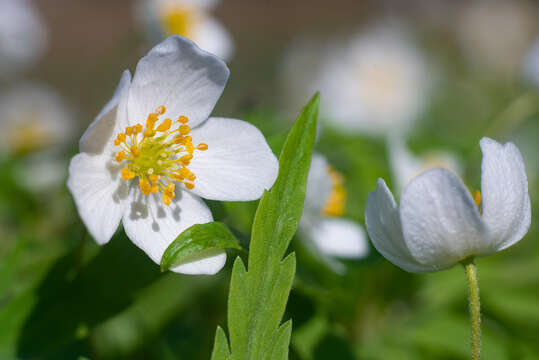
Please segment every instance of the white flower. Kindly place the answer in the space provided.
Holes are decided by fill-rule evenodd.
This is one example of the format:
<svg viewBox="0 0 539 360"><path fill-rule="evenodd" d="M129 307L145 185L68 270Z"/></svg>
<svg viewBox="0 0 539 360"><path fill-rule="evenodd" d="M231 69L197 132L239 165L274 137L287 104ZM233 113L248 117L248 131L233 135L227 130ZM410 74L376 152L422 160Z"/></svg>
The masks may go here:
<svg viewBox="0 0 539 360"><path fill-rule="evenodd" d="M430 86L428 66L410 38L402 28L395 26L379 26L365 33L359 33L344 45L322 46L310 42L304 46L296 45L296 49L288 56L283 69L287 99L307 98L307 94L296 95L289 93L301 91L302 86L308 93L318 89L322 95L321 113L322 117L345 129L375 135L385 134L388 130L407 130L418 117L423 110L427 99Z"/></svg>
<svg viewBox="0 0 539 360"><path fill-rule="evenodd" d="M212 215L201 198L230 201L242 201L258 199L274 182L278 171L278 163L259 130L245 121L222 118L208 118L223 90L229 74L227 67L220 59L201 50L190 41L178 36L171 36L154 48L139 61L132 82L130 73L126 70L113 97L82 136L80 143L81 152L72 159L69 170L68 186L74 197L79 213L90 233L100 245L108 242L121 221L128 237L158 264L166 248L181 232L192 225L212 221ZM191 274L214 274L225 264L226 255L223 250L210 250L172 269L172 271Z"/></svg>
<svg viewBox="0 0 539 360"><path fill-rule="evenodd" d="M343 265L327 257L347 258L351 259L365 257L368 252L368 245L364 231L360 225L355 222L341 218L345 211L346 194L343 177L327 163L326 159L320 155L314 154L312 160L308 177L304 210L299 226L299 230L303 237L310 240L319 253L326 256L325 260L336 271L342 273L344 269Z"/></svg>
<svg viewBox="0 0 539 360"><path fill-rule="evenodd" d="M452 153L445 151L431 151L419 156L414 155L407 147L402 137L393 135L388 138L387 144L388 148L389 162L392 178L400 194L409 183L419 174L429 169L438 167L447 169L460 176L462 173L462 166L458 158Z"/></svg>
<svg viewBox="0 0 539 360"><path fill-rule="evenodd" d="M17 156L18 160L14 167L18 183L28 190L41 192L59 185L64 181L66 173L65 169L67 160L61 154L67 144L71 143L74 135L75 127L73 115L64 100L52 89L42 85L25 83L0 94L0 108L2 112L0 119L0 159L13 158Z"/></svg>
<svg viewBox="0 0 539 360"><path fill-rule="evenodd" d="M25 0L2 0L0 3L0 75L10 75L12 72L20 70L33 64L41 56L45 49L47 41L47 34L46 29L37 11L31 1Z"/></svg>
<svg viewBox="0 0 539 360"><path fill-rule="evenodd" d="M135 8L136 16L144 25L148 31L150 38L161 39L166 36L173 35L181 35L193 41L201 48L217 56L226 61L230 60L234 52L234 43L229 33L221 23L210 15L210 11L218 4L219 0L138 0Z"/></svg>
<svg viewBox="0 0 539 360"><path fill-rule="evenodd" d="M72 115L64 100L52 89L42 85L25 83L0 94L0 109L2 109L2 116L0 116L0 157L44 151L69 142L73 136L75 128Z"/></svg>
<svg viewBox="0 0 539 360"><path fill-rule="evenodd" d="M382 179L379 179L377 189L369 195L366 206L365 215L367 230L375 248L390 261L405 270L412 272L424 272L441 270L450 267L471 256L485 256L509 247L520 240L528 231L531 219L530 201L524 164L519 150L511 142L504 145L488 138L483 138L480 143L483 155L482 168L481 193L477 192L474 200L460 179L448 170L442 169L428 170L413 180L407 187L402 195L400 207L395 203L393 196Z"/></svg>

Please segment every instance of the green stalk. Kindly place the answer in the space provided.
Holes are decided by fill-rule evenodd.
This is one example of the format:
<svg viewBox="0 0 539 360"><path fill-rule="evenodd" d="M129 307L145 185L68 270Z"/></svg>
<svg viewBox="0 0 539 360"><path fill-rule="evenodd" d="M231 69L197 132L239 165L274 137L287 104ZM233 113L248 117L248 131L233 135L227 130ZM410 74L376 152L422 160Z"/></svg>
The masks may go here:
<svg viewBox="0 0 539 360"><path fill-rule="evenodd" d="M471 360L480 360L480 340L481 336L480 323L480 302L479 289L477 275L477 269L473 257L462 262L465 272L468 284L469 302L469 307L471 326Z"/></svg>

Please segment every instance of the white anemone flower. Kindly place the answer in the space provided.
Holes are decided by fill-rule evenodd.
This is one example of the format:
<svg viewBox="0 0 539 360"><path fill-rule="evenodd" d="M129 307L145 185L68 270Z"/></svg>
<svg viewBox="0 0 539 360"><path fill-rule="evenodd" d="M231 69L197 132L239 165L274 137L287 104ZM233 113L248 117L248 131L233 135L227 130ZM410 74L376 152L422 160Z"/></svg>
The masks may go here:
<svg viewBox="0 0 539 360"><path fill-rule="evenodd" d="M321 115L324 119L346 130L373 135L385 135L389 130L406 132L420 115L426 104L431 86L429 66L409 35L403 28L391 25L384 26L380 25L366 32L361 32L344 44L321 46L314 42L306 42L303 46L297 45L285 59L283 71L287 100L307 97L307 94L297 95L291 92L299 92L303 87L307 93L318 90L322 93Z"/></svg>
<svg viewBox="0 0 539 360"><path fill-rule="evenodd" d="M108 242L121 221L128 237L155 262L159 263L166 248L182 231L193 225L212 221L212 214L201 198L229 201L246 201L260 198L264 190L272 187L278 172L278 162L259 130L247 122L234 119L209 117L224 88L230 72L223 61L199 48L190 41L179 36L171 36L155 47L139 61L133 79L128 70L124 72L115 94L80 139L80 153L72 159L69 170L68 187L72 193L80 215L89 232L100 245ZM210 249L174 267L173 271L188 274L214 274L224 266L226 255L225 250Z"/></svg>
<svg viewBox="0 0 539 360"><path fill-rule="evenodd" d="M0 75L8 75L12 73L23 69L34 64L43 53L46 47L47 41L47 31L39 13L30 0L0 0Z"/></svg>
<svg viewBox="0 0 539 360"><path fill-rule="evenodd" d="M457 176L445 169L430 169L413 180L404 190L399 207L383 180L379 179L377 189L370 194L367 200L365 216L367 230L374 246L385 258L406 271L417 273L441 270L452 266L468 258L484 256L500 251L518 242L528 231L531 219L531 211L525 167L520 153L516 146L511 143L501 144L489 138L483 138L480 142L483 158L482 163L481 192L475 192L475 202L467 188Z"/></svg>
<svg viewBox="0 0 539 360"><path fill-rule="evenodd" d="M399 136L389 136L387 144L388 148L389 162L392 178L400 194L409 183L418 175L426 170L439 167L447 169L459 176L462 175L462 165L459 159L455 154L442 150L434 150L418 156L411 152L407 147L403 138Z"/></svg>
<svg viewBox="0 0 539 360"><path fill-rule="evenodd" d="M38 192L59 186L65 180L67 159L60 155L66 146L71 143L75 130L74 118L71 110L62 97L54 90L46 86L30 83L24 83L0 93L0 107L3 113L0 119L0 159L17 158L14 171L19 179L19 184L28 190Z"/></svg>
<svg viewBox="0 0 539 360"><path fill-rule="evenodd" d="M322 155L315 154L312 159L307 184L304 211L299 226L299 230L302 237L310 240L318 252L324 256L324 260L337 272L341 273L345 270L343 265L331 258L356 259L365 257L368 253L368 245L363 228L356 222L342 218L345 211L346 193L343 176L327 163L326 159Z"/></svg>
<svg viewBox="0 0 539 360"><path fill-rule="evenodd" d="M145 26L151 38L161 39L166 36L173 35L180 35L189 39L196 43L200 48L217 56L226 61L230 60L234 52L234 44L231 36L224 26L210 14L211 10L218 4L219 0L138 0L135 10L136 16Z"/></svg>

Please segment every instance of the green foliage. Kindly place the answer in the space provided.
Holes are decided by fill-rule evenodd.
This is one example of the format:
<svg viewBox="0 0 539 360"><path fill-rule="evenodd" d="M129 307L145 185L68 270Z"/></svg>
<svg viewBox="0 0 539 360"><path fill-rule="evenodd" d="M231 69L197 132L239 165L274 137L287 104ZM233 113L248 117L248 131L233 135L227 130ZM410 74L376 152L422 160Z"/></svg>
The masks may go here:
<svg viewBox="0 0 539 360"><path fill-rule="evenodd" d="M168 246L163 255L161 261L161 270L164 271L185 259L202 252L211 249L222 249L226 248L241 249L239 242L224 224L217 222L211 222L204 224L195 224L184 231Z"/></svg>
<svg viewBox="0 0 539 360"><path fill-rule="evenodd" d="M270 360L287 359L292 325L291 320L280 325L294 277L296 264L293 253L282 259L298 225L302 213L308 172L315 140L319 101L318 93L303 110L290 133L282 150L279 162L279 175L271 191L265 193L260 202L253 225L247 271L241 259L237 258L234 264L231 281L228 308L228 326L230 338L230 352L223 332L219 327L217 331L212 360Z"/></svg>

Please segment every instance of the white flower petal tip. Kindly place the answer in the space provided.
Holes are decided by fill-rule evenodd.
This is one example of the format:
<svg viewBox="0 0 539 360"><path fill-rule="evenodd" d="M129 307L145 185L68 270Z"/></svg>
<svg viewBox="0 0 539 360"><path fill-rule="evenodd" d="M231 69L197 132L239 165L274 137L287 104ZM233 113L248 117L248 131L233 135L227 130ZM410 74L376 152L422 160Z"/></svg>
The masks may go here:
<svg viewBox="0 0 539 360"><path fill-rule="evenodd" d="M319 222L318 226L313 227L311 233L311 237L317 247L323 254L334 257L353 259L358 259L366 257L369 251L365 233L361 226L353 221L337 218L324 218Z"/></svg>
<svg viewBox="0 0 539 360"><path fill-rule="evenodd" d="M278 176L278 161L268 145L262 133L254 126L244 121L224 118L211 118L191 132L193 141L209 144L208 150L198 154L193 158L190 168L197 176L197 182L193 192L206 199L230 201L247 201L259 199L265 190L270 189Z"/></svg>
<svg viewBox="0 0 539 360"><path fill-rule="evenodd" d="M531 216L530 200L524 164L519 151L511 142L504 145L484 137L480 143L483 154L482 171L482 197L475 196L475 202L468 190L457 176L444 169L434 169L426 171L413 180L406 188L402 196L400 209L396 204L389 190L383 180L379 179L377 190L369 194L365 212L367 230L375 248L387 259L403 269L413 272L435 271L450 267L469 257L488 255L506 248L519 241L529 229Z"/></svg>
<svg viewBox="0 0 539 360"><path fill-rule="evenodd" d="M207 119L221 95L229 76L229 70L224 62L219 58L201 49L191 41L178 35L172 35L156 46L144 57L138 63L130 90L128 105L129 124L134 125L144 119L159 106L165 106L169 115L176 117L182 115L188 116L190 126L194 127Z"/></svg>
<svg viewBox="0 0 539 360"><path fill-rule="evenodd" d="M528 232L531 222L531 205L528 190L528 184L524 162L518 148L512 143L501 144L489 138L484 138L479 142L483 153L481 186L482 190L482 217L492 234L492 246L497 250L502 250L518 242Z"/></svg>
<svg viewBox="0 0 539 360"><path fill-rule="evenodd" d="M213 275L219 272L224 266L226 262L226 252L221 249L209 249L207 250L188 258L183 261L178 265L170 269L171 271L189 275Z"/></svg>

